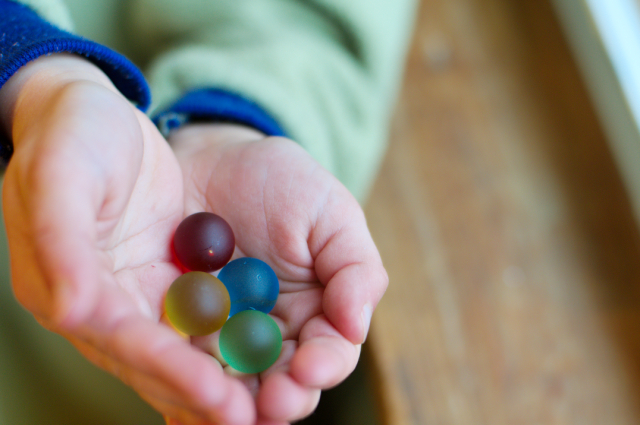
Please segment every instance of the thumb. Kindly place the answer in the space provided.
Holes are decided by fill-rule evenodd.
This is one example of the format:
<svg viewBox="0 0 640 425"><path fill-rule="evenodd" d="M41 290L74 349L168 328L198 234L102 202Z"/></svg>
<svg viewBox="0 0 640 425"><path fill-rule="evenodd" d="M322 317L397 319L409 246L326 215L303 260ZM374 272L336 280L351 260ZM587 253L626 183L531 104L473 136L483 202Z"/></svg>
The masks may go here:
<svg viewBox="0 0 640 425"><path fill-rule="evenodd" d="M15 152L6 173L4 203L12 265L14 288L19 299L27 308L63 327L72 327L83 319L95 305L97 290L96 286L108 268L108 260L101 251L100 241L117 223L133 189L140 167L142 152L140 130L131 106L119 96L93 83L82 82L67 85L55 96L46 112L15 144Z"/></svg>

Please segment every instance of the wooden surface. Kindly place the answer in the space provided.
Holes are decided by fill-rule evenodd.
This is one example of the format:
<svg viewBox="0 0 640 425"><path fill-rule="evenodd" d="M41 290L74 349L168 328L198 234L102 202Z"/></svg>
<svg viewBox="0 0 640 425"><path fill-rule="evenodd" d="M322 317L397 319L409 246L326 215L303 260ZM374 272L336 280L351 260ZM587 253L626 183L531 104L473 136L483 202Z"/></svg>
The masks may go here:
<svg viewBox="0 0 640 425"><path fill-rule="evenodd" d="M640 424L640 238L612 156L548 0L429 0L422 3L389 152L365 213L390 275L391 286L376 312L367 347L376 378L382 425L428 424Z"/></svg>

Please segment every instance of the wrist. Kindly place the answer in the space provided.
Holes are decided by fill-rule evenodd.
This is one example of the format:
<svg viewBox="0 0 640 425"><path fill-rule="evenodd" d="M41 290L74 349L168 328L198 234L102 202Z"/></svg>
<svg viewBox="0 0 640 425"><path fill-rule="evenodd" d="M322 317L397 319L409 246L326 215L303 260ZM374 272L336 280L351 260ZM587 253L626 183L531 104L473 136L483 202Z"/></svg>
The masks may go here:
<svg viewBox="0 0 640 425"><path fill-rule="evenodd" d="M118 92L109 78L95 65L89 61L77 55L62 53L57 53L41 57L25 65L8 80L0 89L0 127L7 134L13 133L15 123L21 121L19 117L38 117L46 106L50 98L63 87L74 82L89 82L101 85L110 90Z"/></svg>
<svg viewBox="0 0 640 425"><path fill-rule="evenodd" d="M214 145L220 146L229 144L249 142L261 140L267 137L265 134L251 127L240 124L211 122L213 123L189 123L171 133L167 140L172 148L196 152L210 148Z"/></svg>

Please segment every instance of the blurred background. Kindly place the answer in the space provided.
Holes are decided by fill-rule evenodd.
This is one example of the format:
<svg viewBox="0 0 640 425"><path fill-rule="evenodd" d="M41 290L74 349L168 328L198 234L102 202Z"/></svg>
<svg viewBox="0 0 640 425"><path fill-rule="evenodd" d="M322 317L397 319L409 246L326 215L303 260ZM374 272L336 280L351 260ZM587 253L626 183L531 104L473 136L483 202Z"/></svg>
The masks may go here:
<svg viewBox="0 0 640 425"><path fill-rule="evenodd" d="M319 410L305 424L395 425L440 424L640 424L640 73L640 0L424 0L419 11L387 156L366 208L369 224L390 276L390 287L377 311L359 368L344 384L324 394Z"/></svg>

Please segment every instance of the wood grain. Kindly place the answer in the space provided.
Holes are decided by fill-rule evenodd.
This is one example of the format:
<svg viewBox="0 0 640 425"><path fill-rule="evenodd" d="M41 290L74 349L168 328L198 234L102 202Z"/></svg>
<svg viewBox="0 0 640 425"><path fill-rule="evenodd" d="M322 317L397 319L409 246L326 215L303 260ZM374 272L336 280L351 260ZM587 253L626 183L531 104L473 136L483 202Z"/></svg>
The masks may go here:
<svg viewBox="0 0 640 425"><path fill-rule="evenodd" d="M608 146L548 0L431 0L422 3L388 155L365 211L390 276L391 284L375 315L368 344L380 404L382 424L640 424L640 237Z"/></svg>

